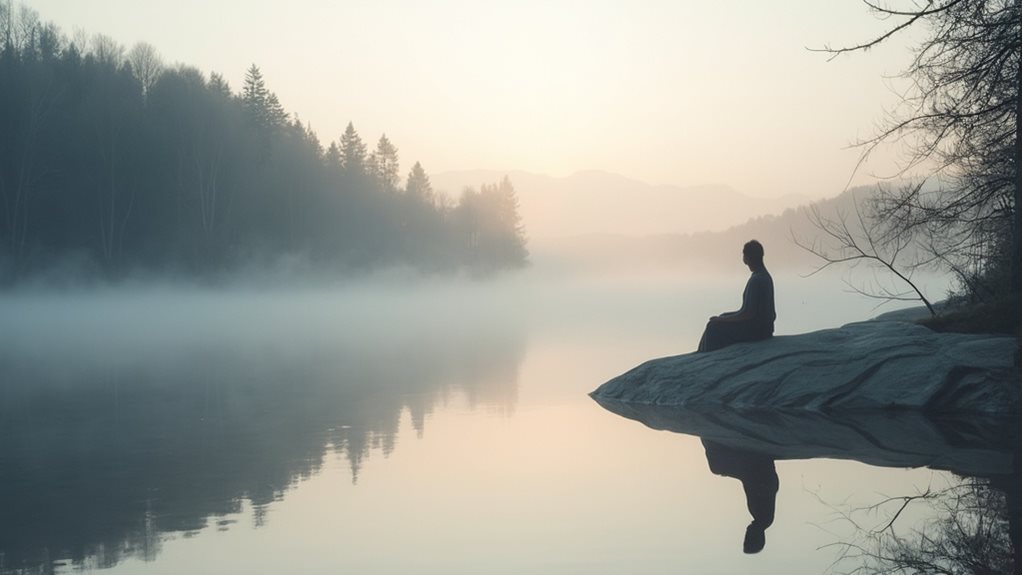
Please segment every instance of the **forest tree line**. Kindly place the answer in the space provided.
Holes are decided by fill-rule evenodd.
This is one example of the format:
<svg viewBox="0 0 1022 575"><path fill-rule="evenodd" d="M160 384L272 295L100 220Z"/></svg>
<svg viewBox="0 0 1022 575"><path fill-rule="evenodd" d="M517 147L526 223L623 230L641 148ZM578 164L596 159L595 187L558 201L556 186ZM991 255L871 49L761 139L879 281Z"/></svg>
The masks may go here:
<svg viewBox="0 0 1022 575"><path fill-rule="evenodd" d="M242 88L235 92L217 72L208 76L188 66L166 67L153 47L142 42L127 50L106 36L68 38L53 24L41 22L34 10L0 3L0 280L7 284L68 263L109 278L141 270L211 277L245 267L273 266L282 261L301 262L316 269L340 272L390 265L410 265L427 270L487 272L525 264L528 255L514 187L509 180L462 191L456 202L433 189L425 169L418 163L403 177L397 147L383 134L374 146L366 144L350 122L339 140L323 146L310 126L285 110L255 65L248 68Z"/></svg>

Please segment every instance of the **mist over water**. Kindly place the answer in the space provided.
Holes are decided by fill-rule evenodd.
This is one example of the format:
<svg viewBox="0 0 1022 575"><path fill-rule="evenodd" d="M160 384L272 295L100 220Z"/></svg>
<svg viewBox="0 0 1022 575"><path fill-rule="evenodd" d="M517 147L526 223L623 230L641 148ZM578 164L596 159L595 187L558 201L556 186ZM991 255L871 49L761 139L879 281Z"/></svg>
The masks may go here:
<svg viewBox="0 0 1022 575"><path fill-rule="evenodd" d="M426 420L437 405L456 400L506 413L514 411L517 373L524 349L524 332L507 317L493 318L471 293L437 293L422 285L415 295L393 286L354 286L335 294L299 289L287 292L232 292L157 288L108 290L75 294L27 294L5 298L1 308L7 324L0 361L0 422L4 520L0 524L4 568L30 568L60 558L100 567L116 565L123 557L156 558L163 533L192 533L212 521L225 530L236 520L223 518L249 508L258 526L266 507L296 484L320 470L328 452L346 460L352 482L367 459L394 451L402 414L407 411L417 434L426 433Z"/></svg>
<svg viewBox="0 0 1022 575"><path fill-rule="evenodd" d="M51 564L59 573L71 567L214 572L212 565L196 566L201 557L224 559L213 542L235 540L249 551L233 565L262 573L259 548L273 549L297 537L305 539L314 565L397 573L413 564L470 572L499 559L509 571L563 572L557 564L610 573L620 564L595 550L623 534L615 530L591 532L592 541L565 536L588 522L629 523L630 512L617 508L601 520L572 497L633 488L607 485L606 477L641 483L666 472L689 474L718 488L687 446L678 462L658 471L655 462L681 440L652 443L640 428L612 419L584 396L590 389L647 358L692 351L708 315L739 306L744 276L564 276L537 268L487 281L409 279L401 275L354 281L333 287L221 289L153 285L64 292L26 291L0 296L0 433L0 496L5 513L0 520L0 572L18 573ZM869 317L874 303L840 291L838 277L807 278L778 274L778 333L794 333ZM635 534L650 573L668 569L676 560L658 556L667 523L652 521ZM489 554L459 556L452 539L481 531L496 538L477 541ZM465 497L503 498L497 517L477 517ZM414 544L406 523L428 520L445 526ZM350 529L352 544L319 545L320 530ZM325 524L307 520L322 505L339 514ZM616 468L620 448L649 454ZM535 555L542 532L550 536L547 559ZM665 483L662 498L690 498ZM445 511L420 508L429 499L447 502ZM742 505L734 506L735 524L741 524ZM733 536L702 543L721 546ZM529 519L508 515L517 506ZM563 496L546 501L548 489ZM409 564L392 558L407 552ZM393 526L378 532L379 521Z"/></svg>

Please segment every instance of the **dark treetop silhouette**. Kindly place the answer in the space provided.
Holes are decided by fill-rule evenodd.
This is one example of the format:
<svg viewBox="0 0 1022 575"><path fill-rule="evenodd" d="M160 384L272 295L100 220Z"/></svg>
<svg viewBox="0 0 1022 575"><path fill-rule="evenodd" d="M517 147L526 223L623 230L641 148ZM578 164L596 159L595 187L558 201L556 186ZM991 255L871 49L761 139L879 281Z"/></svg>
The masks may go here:
<svg viewBox="0 0 1022 575"><path fill-rule="evenodd" d="M710 318L698 347L698 352L708 352L736 343L766 339L772 336L776 317L774 302L774 291L772 279L763 262L764 252L763 246L757 240L752 240L743 245L743 261L749 268L752 274L747 283L743 295L743 302L740 310L721 314Z"/></svg>

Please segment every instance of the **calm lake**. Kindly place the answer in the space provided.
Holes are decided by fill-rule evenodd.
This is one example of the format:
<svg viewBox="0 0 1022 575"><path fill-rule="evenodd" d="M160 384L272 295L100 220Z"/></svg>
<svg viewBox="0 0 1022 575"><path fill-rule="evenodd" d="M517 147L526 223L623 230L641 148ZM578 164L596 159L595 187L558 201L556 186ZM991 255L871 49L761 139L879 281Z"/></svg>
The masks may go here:
<svg viewBox="0 0 1022 575"><path fill-rule="evenodd" d="M743 539L751 516L741 481L711 473L703 440L696 436L656 430L603 408L587 396L597 385L647 359L692 351L708 315L738 308L745 275L713 279L676 276L636 280L540 280L528 271L493 282L373 280L329 289L238 291L151 288L5 296L0 307L0 573L290 573L803 573L848 572L867 563L847 543L869 546L870 530L881 533L902 504L898 497L958 488L967 479L949 470L873 466L839 456L842 444L819 449L833 458L777 459L775 511L761 553L743 554ZM778 335L805 332L872 317L875 302L842 291L838 279L777 274ZM1011 473L1010 448L968 443L972 428L951 439L944 437L981 476ZM891 527L900 535L938 528L948 515L944 499L911 502ZM986 493L995 516L999 495ZM929 290L939 300L943 289L934 283Z"/></svg>

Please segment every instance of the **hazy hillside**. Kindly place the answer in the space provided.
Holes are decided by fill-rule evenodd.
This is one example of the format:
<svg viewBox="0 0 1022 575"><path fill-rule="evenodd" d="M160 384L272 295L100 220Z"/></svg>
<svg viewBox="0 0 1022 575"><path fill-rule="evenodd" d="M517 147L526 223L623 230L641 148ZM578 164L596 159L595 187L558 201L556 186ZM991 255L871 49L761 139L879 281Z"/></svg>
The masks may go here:
<svg viewBox="0 0 1022 575"><path fill-rule="evenodd" d="M685 234L652 234L646 235L590 234L533 243L532 250L536 264L555 268L623 271L656 270L660 271L685 270L709 272L741 270L741 247L745 241L755 238L765 244L767 265L772 269L789 269L810 270L820 261L793 243L792 234L811 239L820 233L806 218L807 207L785 209L781 214L756 217L722 231ZM865 198L870 188L854 188L836 197L812 203L825 214L852 213L854 197Z"/></svg>
<svg viewBox="0 0 1022 575"><path fill-rule="evenodd" d="M610 173L598 171L582 171L567 177L558 178L519 171L506 173L514 184L520 201L520 210L528 237L532 240L601 233L628 235L670 234L723 230L764 214L775 214L806 202L805 198L795 195L773 199L748 197L726 186L655 186ZM456 199L464 187L499 180L506 172L480 170L441 173L430 177L435 189L443 190Z"/></svg>

